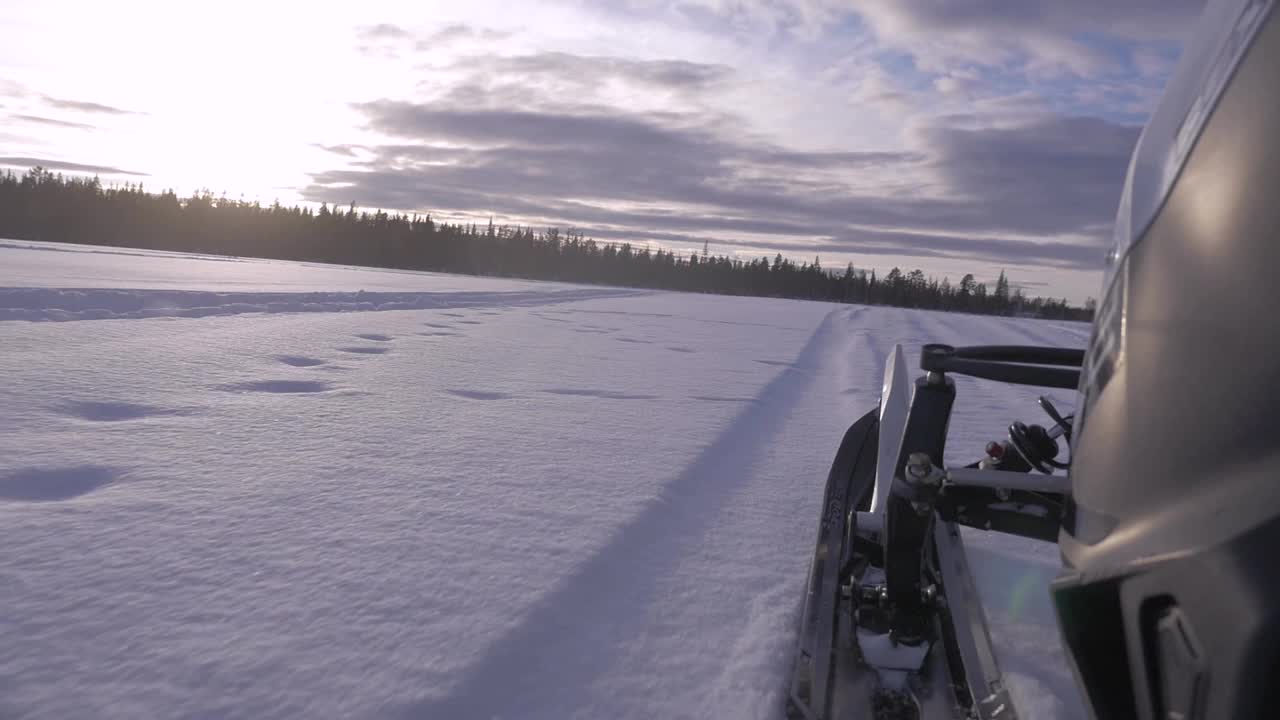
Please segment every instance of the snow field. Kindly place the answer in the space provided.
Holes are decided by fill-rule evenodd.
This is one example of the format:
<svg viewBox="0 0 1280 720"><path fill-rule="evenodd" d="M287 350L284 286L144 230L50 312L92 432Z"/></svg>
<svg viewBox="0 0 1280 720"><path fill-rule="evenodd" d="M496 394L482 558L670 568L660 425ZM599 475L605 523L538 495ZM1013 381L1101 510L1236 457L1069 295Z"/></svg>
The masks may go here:
<svg viewBox="0 0 1280 720"><path fill-rule="evenodd" d="M885 356L897 342L913 350L926 341L1079 343L1080 326L790 301L691 295L273 263L216 261L138 251L114 255L70 247L0 250L0 403L0 706L0 718L276 717L341 718L779 717L822 488L832 455L847 425L876 404ZM1055 547L974 533L965 534L1015 699L1036 718L1083 717L1060 654L1044 584L1057 571ZM948 459L968 460L1012 418L1033 419L1035 391L961 379Z"/></svg>

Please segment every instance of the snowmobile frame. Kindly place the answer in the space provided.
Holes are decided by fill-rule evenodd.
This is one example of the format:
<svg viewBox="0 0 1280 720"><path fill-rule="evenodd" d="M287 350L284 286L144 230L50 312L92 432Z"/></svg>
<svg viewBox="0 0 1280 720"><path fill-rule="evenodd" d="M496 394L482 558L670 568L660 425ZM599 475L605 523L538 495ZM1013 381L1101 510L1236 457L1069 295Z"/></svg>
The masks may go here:
<svg viewBox="0 0 1280 720"><path fill-rule="evenodd" d="M1051 429L1012 423L1007 441L987 444L987 458L965 467L943 468L946 437L956 390L951 374L1053 388L1076 388L1084 355L1083 350L1021 346L955 347L933 344L922 347L920 367L925 374L908 384L901 347L896 347L886 366L880 406L855 422L844 436L827 481L788 701L789 716L809 720L848 718L899 720L966 718L1008 720L1016 715L1003 684L959 532L960 525L1055 542L1069 491L1064 464L1056 460L1058 437L1071 434L1071 417L1062 417L1045 397L1040 403L1055 423Z"/></svg>

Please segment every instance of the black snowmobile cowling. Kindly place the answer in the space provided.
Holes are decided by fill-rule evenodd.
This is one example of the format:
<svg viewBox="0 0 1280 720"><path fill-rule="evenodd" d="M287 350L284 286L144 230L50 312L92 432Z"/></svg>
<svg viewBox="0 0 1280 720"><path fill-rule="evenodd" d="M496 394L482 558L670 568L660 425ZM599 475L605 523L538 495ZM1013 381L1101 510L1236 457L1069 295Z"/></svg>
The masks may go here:
<svg viewBox="0 0 1280 720"><path fill-rule="evenodd" d="M1272 0L1212 0L1135 149L1121 202L1101 301L1081 376L1081 395L1072 445L1071 490L1059 540L1066 570L1052 587L1063 636L1093 718L1187 719L1280 717L1280 439L1275 421L1280 392L1280 139L1280 18Z"/></svg>

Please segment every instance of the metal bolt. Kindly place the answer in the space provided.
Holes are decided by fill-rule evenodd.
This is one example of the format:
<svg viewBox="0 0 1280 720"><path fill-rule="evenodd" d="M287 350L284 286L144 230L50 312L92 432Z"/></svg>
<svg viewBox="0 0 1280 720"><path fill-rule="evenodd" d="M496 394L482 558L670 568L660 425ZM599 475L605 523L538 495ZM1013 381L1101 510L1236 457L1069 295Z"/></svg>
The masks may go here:
<svg viewBox="0 0 1280 720"><path fill-rule="evenodd" d="M1001 501L1007 501L1011 498L1011 493L1009 489L1005 488L996 488L995 493L996 497Z"/></svg>
<svg viewBox="0 0 1280 720"><path fill-rule="evenodd" d="M931 459L926 453L916 452L909 455L905 469L908 475L917 480L924 480L930 473L933 468Z"/></svg>
<svg viewBox="0 0 1280 720"><path fill-rule="evenodd" d="M935 604L938 594L936 585L931 584L922 588L922 602L929 607Z"/></svg>

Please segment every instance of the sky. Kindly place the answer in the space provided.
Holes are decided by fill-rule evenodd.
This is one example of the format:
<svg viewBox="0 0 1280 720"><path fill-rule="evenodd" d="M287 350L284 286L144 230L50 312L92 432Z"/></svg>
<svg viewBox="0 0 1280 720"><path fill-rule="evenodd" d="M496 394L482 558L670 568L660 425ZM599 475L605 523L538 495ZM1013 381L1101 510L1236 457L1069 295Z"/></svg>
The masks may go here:
<svg viewBox="0 0 1280 720"><path fill-rule="evenodd" d="M1082 301L1096 295L1129 154L1201 10L1201 0L609 0L336 3L232 0L216 3L44 1L0 5L0 167L99 173L105 182L142 182L149 189L201 190L268 203L326 203L424 213L441 219L576 228L599 240L750 257L767 255L885 271L895 266L957 281L966 272L989 284L1002 269L1028 293Z"/></svg>

